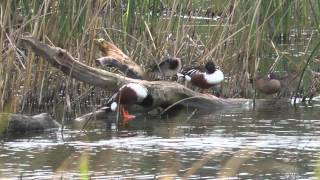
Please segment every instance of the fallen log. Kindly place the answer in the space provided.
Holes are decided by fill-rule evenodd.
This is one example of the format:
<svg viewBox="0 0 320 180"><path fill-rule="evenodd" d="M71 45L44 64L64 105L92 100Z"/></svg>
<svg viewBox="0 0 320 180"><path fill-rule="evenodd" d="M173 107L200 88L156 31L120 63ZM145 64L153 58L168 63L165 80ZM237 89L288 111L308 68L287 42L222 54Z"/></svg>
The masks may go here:
<svg viewBox="0 0 320 180"><path fill-rule="evenodd" d="M104 67L111 67L115 68L121 72L127 77L138 79L148 80L148 81L164 79L166 77L171 77L175 75L182 67L180 58L172 57L168 56L159 63L155 63L152 67L146 68L139 65L129 57L123 53L120 49L110 42L109 42L101 38L99 39L94 39L95 44L99 47L102 57L95 59L96 65Z"/></svg>
<svg viewBox="0 0 320 180"><path fill-rule="evenodd" d="M8 133L13 133L13 134L30 132L39 131L43 131L47 129L58 128L60 127L60 124L52 118L52 117L45 113L40 114L32 116L28 116L24 115L7 113L0 113L0 136L2 136Z"/></svg>
<svg viewBox="0 0 320 180"><path fill-rule="evenodd" d="M94 39L95 44L99 47L100 51L101 51L102 57L96 60L97 64L107 66L115 67L125 74L128 77L136 79L147 79L148 77L146 70L141 66L140 66L129 57L125 54L117 47L113 44L103 39Z"/></svg>
<svg viewBox="0 0 320 180"><path fill-rule="evenodd" d="M48 45L31 36L25 36L20 39L22 44L23 45L32 49L36 54L41 56L52 65L60 70L65 74L86 83L111 91L115 91L121 86L127 83L139 83L145 86L150 92L153 99L153 103L147 107L143 107L149 110L161 106L168 106L177 103L182 105L191 107L213 109L228 106L238 106L243 104L249 100L245 99L222 99L212 95L203 94L192 90L178 83L166 81L150 81L134 79L100 69L94 68L77 61L65 50L61 48Z"/></svg>

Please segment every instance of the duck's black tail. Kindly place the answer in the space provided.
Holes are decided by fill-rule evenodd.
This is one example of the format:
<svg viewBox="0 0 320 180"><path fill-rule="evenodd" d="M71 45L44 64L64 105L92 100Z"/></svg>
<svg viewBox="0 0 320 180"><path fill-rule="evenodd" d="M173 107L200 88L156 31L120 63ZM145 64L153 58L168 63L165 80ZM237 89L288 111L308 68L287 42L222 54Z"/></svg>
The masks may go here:
<svg viewBox="0 0 320 180"><path fill-rule="evenodd" d="M201 72L200 67L187 67L189 68L185 68L178 73L178 78L181 78L188 81L192 78L193 75Z"/></svg>
<svg viewBox="0 0 320 180"><path fill-rule="evenodd" d="M107 98L105 98L102 106L101 109L108 111L106 112L112 111L111 108L111 104L116 101L117 93L114 93L111 97Z"/></svg>

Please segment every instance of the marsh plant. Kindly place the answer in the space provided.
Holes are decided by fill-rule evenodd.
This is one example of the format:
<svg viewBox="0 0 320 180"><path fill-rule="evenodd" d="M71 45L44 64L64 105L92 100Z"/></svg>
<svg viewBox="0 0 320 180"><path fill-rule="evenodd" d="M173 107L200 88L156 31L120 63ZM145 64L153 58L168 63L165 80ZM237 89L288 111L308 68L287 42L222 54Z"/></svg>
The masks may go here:
<svg viewBox="0 0 320 180"><path fill-rule="evenodd" d="M312 80L313 72L318 70L317 59L317 44L319 24L320 2L316 0L305 1L277 0L266 1L260 0L207 0L203 1L185 0L108 0L104 1L96 0L15 0L0 2L0 47L1 51L0 60L0 111L34 113L41 111L51 112L58 117L66 117L70 115L81 114L84 107L91 110L109 94L102 89L95 88L66 76L56 69L51 67L46 61L19 45L19 38L27 33L36 37L46 43L64 48L80 61L91 66L95 66L95 59L99 56L98 49L92 40L96 38L103 38L115 44L138 63L148 67L159 61L163 56L170 55L182 58L184 66L202 64L211 58L223 69L227 78L223 85L223 97L252 97L252 89L248 79L258 73L265 74L269 72L276 72L281 74L294 73L303 79L299 89L293 88L293 92L308 89L317 90L317 86L313 86Z"/></svg>

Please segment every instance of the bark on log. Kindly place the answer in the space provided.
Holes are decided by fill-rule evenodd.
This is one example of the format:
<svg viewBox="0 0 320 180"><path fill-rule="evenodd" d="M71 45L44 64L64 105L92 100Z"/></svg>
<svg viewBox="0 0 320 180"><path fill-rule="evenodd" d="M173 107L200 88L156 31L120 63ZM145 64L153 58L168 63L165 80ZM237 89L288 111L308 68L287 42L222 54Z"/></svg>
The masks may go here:
<svg viewBox="0 0 320 180"><path fill-rule="evenodd" d="M129 57L125 54L117 47L113 44L103 39L94 39L94 41L99 48L103 57L100 58L96 60L97 64L101 65L110 66L116 67L128 77L136 79L147 79L147 73L144 68L140 66Z"/></svg>
<svg viewBox="0 0 320 180"><path fill-rule="evenodd" d="M132 82L135 83L139 83L145 86L150 91L153 98L153 105L144 108L154 108L160 106L167 106L176 103L191 107L212 109L215 108L219 108L227 106L239 106L249 101L245 99L224 99L218 98L212 95L208 95L196 92L176 82L162 81L150 81L134 79L126 77L100 69L94 68L77 61L65 50L58 47L53 47L41 42L32 36L25 36L20 39L22 44L26 47L30 47L35 53L41 56L55 67L61 70L64 74L69 75L74 78L89 84L103 88L107 90L114 91L118 89L121 85Z"/></svg>
<svg viewBox="0 0 320 180"><path fill-rule="evenodd" d="M6 134L7 133L15 133L13 134L19 133L23 133L35 131L42 131L48 129L55 128L59 128L60 124L53 119L52 118L52 117L45 113L40 114L33 116L29 116L17 114L4 113L0 113L0 136L2 136Z"/></svg>

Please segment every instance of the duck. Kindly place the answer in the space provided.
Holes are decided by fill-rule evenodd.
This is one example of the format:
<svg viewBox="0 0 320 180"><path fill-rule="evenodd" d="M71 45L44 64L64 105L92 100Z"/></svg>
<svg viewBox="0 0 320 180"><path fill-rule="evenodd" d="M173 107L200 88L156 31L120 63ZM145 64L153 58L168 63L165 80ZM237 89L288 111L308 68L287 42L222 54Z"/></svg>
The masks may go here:
<svg viewBox="0 0 320 180"><path fill-rule="evenodd" d="M195 68L187 69L181 72L180 77L182 73L182 75L187 82L191 82L192 85L200 88L202 93L203 92L206 90L221 83L224 79L224 75L222 71L217 67L213 61L208 61L205 66L205 72L202 71L201 68Z"/></svg>
<svg viewBox="0 0 320 180"><path fill-rule="evenodd" d="M181 70L182 66L181 59L179 58L169 56L169 57L164 58L160 63L154 66L151 70L151 71L153 75L154 79L162 79L166 77L172 77L178 73Z"/></svg>
<svg viewBox="0 0 320 180"><path fill-rule="evenodd" d="M109 109L112 111L117 111L119 108L121 115L122 113L123 122L122 120L123 125L127 125L129 121L133 120L136 116L130 114L128 110L131 105L135 104L139 104L143 105L152 103L152 99L151 95L149 91L144 85L137 83L129 83L120 87L118 91L112 95L112 97L108 99L106 108L104 109Z"/></svg>
<svg viewBox="0 0 320 180"><path fill-rule="evenodd" d="M268 77L257 76L255 79L255 86L257 90L263 93L268 95L273 94L280 92L281 88L281 83L279 79L277 79L277 77L275 73L270 73L269 72Z"/></svg>

